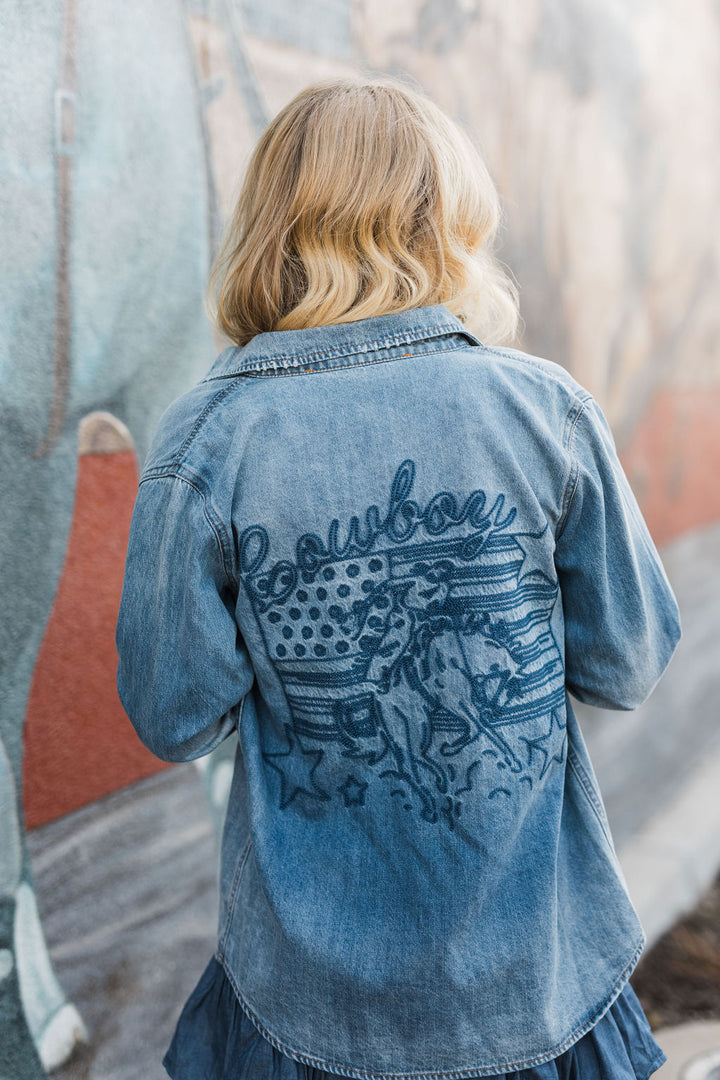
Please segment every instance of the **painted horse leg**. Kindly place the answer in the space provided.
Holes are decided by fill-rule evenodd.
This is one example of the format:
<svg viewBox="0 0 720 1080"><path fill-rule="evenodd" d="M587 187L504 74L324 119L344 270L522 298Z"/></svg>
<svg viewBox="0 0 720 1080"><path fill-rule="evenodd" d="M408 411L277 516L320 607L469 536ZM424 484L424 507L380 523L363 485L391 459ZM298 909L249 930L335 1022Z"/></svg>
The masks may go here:
<svg viewBox="0 0 720 1080"><path fill-rule="evenodd" d="M34 890L27 882L21 882L17 893L14 940L21 999L26 1021L43 1065L48 1072L57 1068L70 1057L77 1045L88 1040L88 1034L77 1008L67 1000L53 970L42 931Z"/></svg>
<svg viewBox="0 0 720 1080"><path fill-rule="evenodd" d="M0 807L3 824L3 841L0 853L0 1074L18 1077L22 1080L43 1080L45 1075L26 1018L20 992L14 935L16 922L17 892L19 887L22 865L22 837L17 809L17 795L12 768L3 742L0 739Z"/></svg>

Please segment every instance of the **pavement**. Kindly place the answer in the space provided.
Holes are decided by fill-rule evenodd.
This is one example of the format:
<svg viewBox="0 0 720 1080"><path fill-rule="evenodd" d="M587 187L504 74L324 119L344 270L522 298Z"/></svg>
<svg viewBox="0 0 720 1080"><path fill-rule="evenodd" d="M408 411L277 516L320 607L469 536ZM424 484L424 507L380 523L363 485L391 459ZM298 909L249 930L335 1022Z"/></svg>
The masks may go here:
<svg viewBox="0 0 720 1080"><path fill-rule="evenodd" d="M656 1039L666 1054L667 1062L653 1074L653 1080L717 1080L720 1075L720 1021L699 1021L661 1029L654 1033Z"/></svg>

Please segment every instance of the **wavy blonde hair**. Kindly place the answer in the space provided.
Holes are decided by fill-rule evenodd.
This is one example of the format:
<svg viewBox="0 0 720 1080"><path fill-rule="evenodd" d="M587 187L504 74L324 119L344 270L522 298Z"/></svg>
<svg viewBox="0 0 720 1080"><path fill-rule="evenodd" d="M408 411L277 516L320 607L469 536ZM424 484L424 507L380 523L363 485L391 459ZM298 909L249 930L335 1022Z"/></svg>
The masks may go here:
<svg viewBox="0 0 720 1080"><path fill-rule="evenodd" d="M274 330L292 330L358 320L430 304L444 304L488 344L510 341L515 335L518 322L517 288L491 251L502 215L498 195L484 162L468 137L441 109L423 95L392 79L341 79L311 85L296 96L272 121L254 149L236 206L210 275L209 307L219 329L231 341L241 346L258 333Z"/></svg>

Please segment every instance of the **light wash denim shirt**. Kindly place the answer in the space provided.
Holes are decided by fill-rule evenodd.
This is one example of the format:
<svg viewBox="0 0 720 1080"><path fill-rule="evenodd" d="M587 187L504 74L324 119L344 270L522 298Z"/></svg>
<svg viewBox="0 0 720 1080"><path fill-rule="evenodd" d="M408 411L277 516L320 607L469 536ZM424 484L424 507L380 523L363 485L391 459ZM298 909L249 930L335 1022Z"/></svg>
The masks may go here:
<svg viewBox="0 0 720 1080"><path fill-rule="evenodd" d="M277 1049L317 1068L356 1078L456 1078L525 1069L561 1054L595 1024L618 996L640 956L645 937L620 870L598 786L567 692L592 705L631 710L649 695L671 657L680 633L676 601L615 452L609 427L594 399L558 365L522 352L483 345L442 305L340 325L258 335L247 346L223 351L205 379L173 404L162 418L143 471L132 523L118 633L120 697L142 741L165 761L186 761L207 753L237 729L239 742L222 847L218 957L249 1017Z"/></svg>

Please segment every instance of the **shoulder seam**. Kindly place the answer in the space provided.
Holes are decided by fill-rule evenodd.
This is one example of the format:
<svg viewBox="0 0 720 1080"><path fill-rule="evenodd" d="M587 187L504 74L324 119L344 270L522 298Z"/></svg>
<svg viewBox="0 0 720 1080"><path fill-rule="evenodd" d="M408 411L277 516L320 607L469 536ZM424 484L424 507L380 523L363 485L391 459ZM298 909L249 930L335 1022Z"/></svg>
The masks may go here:
<svg viewBox="0 0 720 1080"><path fill-rule="evenodd" d="M156 479L175 479L184 483L198 493L202 499L204 516L214 535L219 549L223 571L227 584L233 589L237 588L237 583L229 568L232 558L232 548L229 537L220 517L212 507L209 495L201 479L193 475L192 479L171 467L160 467L155 470L151 470L142 476L139 483L139 487L143 484Z"/></svg>
<svg viewBox="0 0 720 1080"><path fill-rule="evenodd" d="M490 346L482 344L482 348L487 352L501 356L505 359L520 366L529 365L542 373L560 387L565 389L570 395L583 403L592 396L577 382L569 371L554 361L528 354L524 354L520 357L498 346ZM560 368L567 376L567 381L553 371L546 368L545 364L552 365Z"/></svg>
<svg viewBox="0 0 720 1080"><path fill-rule="evenodd" d="M564 530L575 493L577 488L579 476L579 464L572 454L572 446L579 419L583 415L587 403L592 397L589 395L583 399L579 399L569 412L566 420L563 435L563 443L571 457L571 465L570 470L561 501L561 512L555 534L556 543L560 538Z"/></svg>
<svg viewBox="0 0 720 1080"><path fill-rule="evenodd" d="M566 525L579 477L579 463L573 458L572 447L578 421L583 414L588 403L593 400L592 395L567 371L568 380L573 381L566 381L559 375L545 367L540 358L524 354L524 357L519 357L499 347L484 347L519 366L528 364L549 379L552 383L570 396L572 401L564 422L562 434L562 446L570 455L570 468L564 485L560 502L560 511L555 533L555 542L559 540Z"/></svg>
<svg viewBox="0 0 720 1080"><path fill-rule="evenodd" d="M217 392L205 406L194 422L193 426L173 458L168 464L167 468L181 467L183 459L209 415L240 382L239 376L236 383L235 379Z"/></svg>

